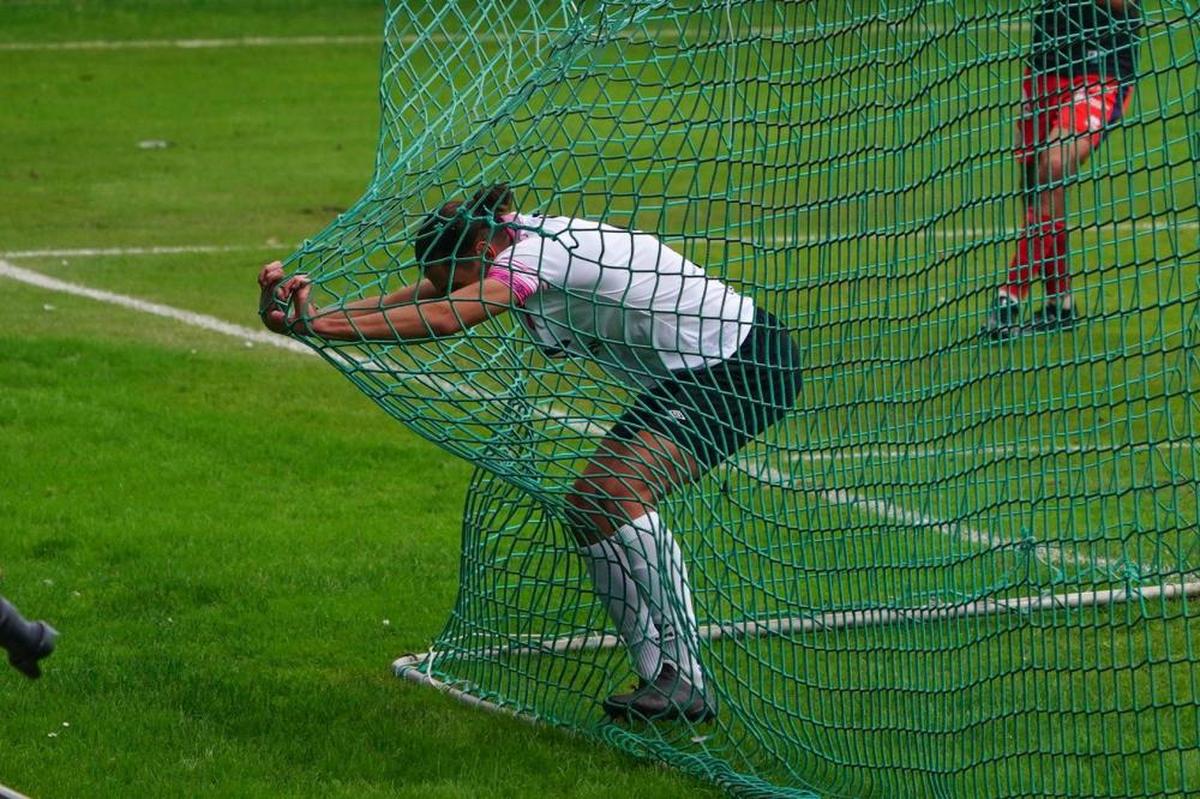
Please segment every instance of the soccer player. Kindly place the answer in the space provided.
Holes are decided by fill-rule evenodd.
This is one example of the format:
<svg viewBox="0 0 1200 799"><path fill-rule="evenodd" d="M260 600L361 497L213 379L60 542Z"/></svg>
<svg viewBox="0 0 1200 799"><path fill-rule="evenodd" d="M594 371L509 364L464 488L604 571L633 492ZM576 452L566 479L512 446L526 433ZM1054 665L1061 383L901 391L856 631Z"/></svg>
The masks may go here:
<svg viewBox="0 0 1200 799"><path fill-rule="evenodd" d="M982 332L995 341L1030 331L1055 331L1072 327L1080 317L1070 291L1065 183L1074 176L1125 113L1132 97L1136 70L1136 52L1141 22L1139 11L1133 0L1044 0L1033 26L1033 43L1023 85L1023 100L1016 154L1023 168L1025 219L1024 233L1010 264L1007 282L1000 288ZM1034 278L1043 279L1046 302L1027 325L1022 323L1022 307Z"/></svg>
<svg viewBox="0 0 1200 799"><path fill-rule="evenodd" d="M794 408L800 388L798 347L778 320L649 234L582 219L515 214L512 192L504 185L484 189L466 202L449 202L428 217L414 243L423 278L394 293L321 312L309 304L310 282L302 275L284 281L281 263L268 264L259 275L262 316L269 329L322 339L395 342L448 336L515 308L528 334L548 354L590 358L640 394L594 452L566 498L567 514L592 583L628 649L640 682L634 691L609 697L603 704L610 717L704 720L715 713L698 656L698 633L686 568L679 545L655 508L666 494L695 480Z"/></svg>
<svg viewBox="0 0 1200 799"><path fill-rule="evenodd" d="M31 679L38 679L41 675L39 661L53 653L58 633L44 621L27 621L13 605L0 595L0 646L7 651L9 663L19 671Z"/></svg>

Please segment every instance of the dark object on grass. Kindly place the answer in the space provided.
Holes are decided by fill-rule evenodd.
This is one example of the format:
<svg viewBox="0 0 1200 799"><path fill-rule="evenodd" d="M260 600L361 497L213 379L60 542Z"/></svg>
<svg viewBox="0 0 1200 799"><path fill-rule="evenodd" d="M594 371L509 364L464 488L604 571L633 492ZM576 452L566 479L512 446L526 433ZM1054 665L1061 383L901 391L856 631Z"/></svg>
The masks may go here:
<svg viewBox="0 0 1200 799"><path fill-rule="evenodd" d="M14 606L0 596L0 646L7 650L9 663L32 680L41 676L39 661L53 652L58 634L56 630L43 621L27 621Z"/></svg>

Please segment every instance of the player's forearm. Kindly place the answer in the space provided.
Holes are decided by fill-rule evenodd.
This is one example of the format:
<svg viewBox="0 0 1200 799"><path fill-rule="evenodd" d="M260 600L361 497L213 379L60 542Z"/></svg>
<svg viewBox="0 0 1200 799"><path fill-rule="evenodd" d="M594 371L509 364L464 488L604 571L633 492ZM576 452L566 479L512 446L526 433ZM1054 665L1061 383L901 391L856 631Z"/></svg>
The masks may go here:
<svg viewBox="0 0 1200 799"><path fill-rule="evenodd" d="M458 327L453 324L453 318L442 309L439 304L411 304L384 310L355 312L342 309L321 313L308 321L308 332L312 335L323 339L350 341L377 341L424 340L457 332Z"/></svg>
<svg viewBox="0 0 1200 799"><path fill-rule="evenodd" d="M341 310L345 311L354 316L358 316L385 311L396 306L412 302L418 299L427 299L436 295L436 289L431 282L424 278L389 294L365 298L347 303L341 306Z"/></svg>

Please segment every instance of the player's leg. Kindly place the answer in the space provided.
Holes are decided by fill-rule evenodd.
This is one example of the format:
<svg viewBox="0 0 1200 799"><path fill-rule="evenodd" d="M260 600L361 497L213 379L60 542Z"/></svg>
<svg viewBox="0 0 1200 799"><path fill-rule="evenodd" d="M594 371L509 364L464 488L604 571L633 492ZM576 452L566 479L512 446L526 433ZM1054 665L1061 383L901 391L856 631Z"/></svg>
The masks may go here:
<svg viewBox="0 0 1200 799"><path fill-rule="evenodd" d="M1023 219L1022 234L1010 262L1006 282L998 289L981 333L994 340L1002 340L1019 334L1022 330L1022 311L1032 282L1041 275L1049 247L1054 245L1054 224L1043 220L1039 211L1040 193L1045 185L1039 178L1039 157L1047 141L1054 136L1061 123L1061 107L1071 99L1071 82L1054 75L1035 76L1027 72L1023 83L1021 113L1017 123L1017 137L1015 154L1021 170L1023 194Z"/></svg>
<svg viewBox="0 0 1200 799"><path fill-rule="evenodd" d="M637 691L608 698L605 709L615 717L632 714L649 719L671 718L682 715L695 721L712 713L705 697L703 671L699 661L696 622L687 570L680 548L655 509L663 496L695 479L702 472L698 462L668 438L646 429L606 439L576 482L568 498L580 547L598 593L609 592L603 599L634 658L642 682ZM655 653L661 657L658 668L652 668ZM619 591L602 587L620 583Z"/></svg>
<svg viewBox="0 0 1200 799"><path fill-rule="evenodd" d="M1077 174L1123 116L1132 98L1132 87L1111 82L1103 84L1094 82L1083 93L1077 92L1069 115L1060 126L1053 146L1040 156L1038 179L1045 190L1039 193L1039 213L1045 218L1056 220L1063 230L1043 270L1046 300L1044 307L1036 313L1030 326L1034 331L1049 331L1065 329L1074 325L1079 316L1071 293L1066 222L1066 184Z"/></svg>
<svg viewBox="0 0 1200 799"><path fill-rule="evenodd" d="M41 676L39 661L53 652L58 633L49 625L41 621L28 621L4 598L0 596L0 646L7 650L10 664L32 680Z"/></svg>
<svg viewBox="0 0 1200 799"><path fill-rule="evenodd" d="M1068 264L1068 233L1066 223L1066 182L1076 175L1092 151L1092 142L1090 136L1081 136L1059 127L1036 158L1036 196L1029 215L1038 224L1040 271L1046 288L1045 305L1034 317L1031 328L1040 330L1067 326L1074 321L1069 285Z"/></svg>

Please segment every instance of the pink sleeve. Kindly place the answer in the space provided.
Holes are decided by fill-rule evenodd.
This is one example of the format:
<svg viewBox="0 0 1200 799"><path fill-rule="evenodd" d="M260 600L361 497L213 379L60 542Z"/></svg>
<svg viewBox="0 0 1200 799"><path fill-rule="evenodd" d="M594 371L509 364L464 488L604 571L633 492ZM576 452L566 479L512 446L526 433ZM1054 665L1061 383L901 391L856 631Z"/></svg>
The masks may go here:
<svg viewBox="0 0 1200 799"><path fill-rule="evenodd" d="M506 266L495 265L490 266L485 278L499 281L508 286L512 291L518 305L523 306L528 297L538 290L539 286L538 281L522 264L511 260Z"/></svg>

